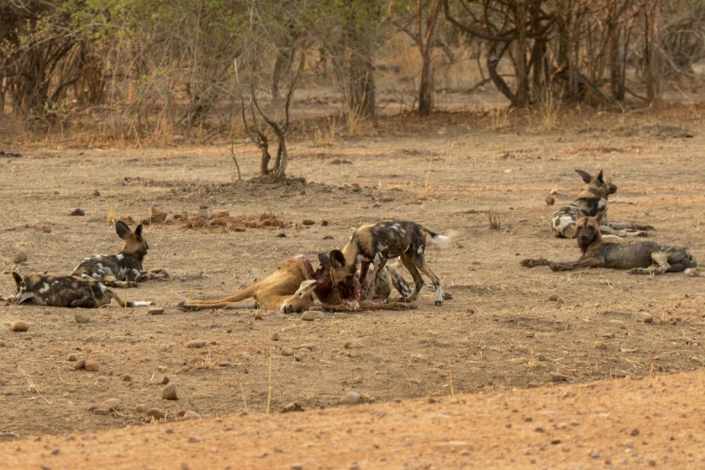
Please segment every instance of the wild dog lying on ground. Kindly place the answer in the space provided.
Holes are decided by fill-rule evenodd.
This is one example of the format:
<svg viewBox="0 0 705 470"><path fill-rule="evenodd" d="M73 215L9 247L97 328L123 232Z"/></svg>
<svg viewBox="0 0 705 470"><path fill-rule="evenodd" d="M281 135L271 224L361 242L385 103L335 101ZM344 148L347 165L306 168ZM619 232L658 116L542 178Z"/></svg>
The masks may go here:
<svg viewBox="0 0 705 470"><path fill-rule="evenodd" d="M307 257L300 255L284 260L277 270L264 279L233 295L221 299L208 301L188 300L178 303L181 310L227 309L250 309L258 307L270 311L276 310L285 313L300 313L316 305L326 310L346 311L398 309L413 308L413 306L396 302L383 302L373 299L363 298L363 293L359 282L345 269L344 262L340 260L339 252L331 252L331 255L319 254L320 268L315 271ZM407 293L411 290L399 275L389 274L390 283L394 280L396 288ZM386 300L391 290L387 284L380 282L380 293Z"/></svg>
<svg viewBox="0 0 705 470"><path fill-rule="evenodd" d="M595 217L580 217L576 223L577 231L576 236L582 255L577 261L571 262L550 261L543 259L526 259L520 262L525 267L548 266L555 271L561 271L597 267L616 269L629 269L631 274L660 274L668 272L680 272L697 266L696 261L687 248L666 246L653 241L604 241L600 229L600 223L605 214L601 212Z"/></svg>
<svg viewBox="0 0 705 470"><path fill-rule="evenodd" d="M575 238L576 222L578 217L595 216L600 212L606 210L608 196L617 192L618 187L605 177L602 170L595 177L580 169L575 170L581 177L586 184L582 192L578 195L578 199L554 212L552 216L551 226L553 235L558 238ZM644 230L653 230L653 226L624 223L608 223L606 216L600 229L607 238L649 236Z"/></svg>
<svg viewBox="0 0 705 470"><path fill-rule="evenodd" d="M77 266L70 275L75 276L87 276L101 281L106 285L114 287L136 287L138 282L148 279L163 279L168 278L168 274L160 268L144 272L142 264L149 248L148 244L142 233L143 228L142 224L138 225L133 233L123 221L118 221L115 226L118 236L125 242L121 251L118 255L95 255L85 259Z"/></svg>
<svg viewBox="0 0 705 470"><path fill-rule="evenodd" d="M152 303L148 301L125 302L103 284L93 279L75 276L56 276L39 273L31 273L23 277L16 272L12 273L16 286L16 293L14 300L16 304L29 303L47 306L63 307L98 308L109 304L113 298L122 307L131 307L148 306Z"/></svg>
<svg viewBox="0 0 705 470"><path fill-rule="evenodd" d="M361 263L359 281L364 286L370 265L379 255L378 273L384 268L387 260L393 258L400 257L403 264L409 271L413 278L415 286L414 292L404 300L409 301L415 300L422 288L424 283L419 271L427 275L432 282L436 292L435 305L442 305L444 299L453 298L449 294L444 295L439 279L430 269L425 259L426 239L426 234L430 235L434 241L441 246L448 246L450 242L447 237L437 234L426 227L422 225L407 221L386 221L375 224L364 225L355 230L350 239L341 252L346 268L349 272L355 273L358 263Z"/></svg>

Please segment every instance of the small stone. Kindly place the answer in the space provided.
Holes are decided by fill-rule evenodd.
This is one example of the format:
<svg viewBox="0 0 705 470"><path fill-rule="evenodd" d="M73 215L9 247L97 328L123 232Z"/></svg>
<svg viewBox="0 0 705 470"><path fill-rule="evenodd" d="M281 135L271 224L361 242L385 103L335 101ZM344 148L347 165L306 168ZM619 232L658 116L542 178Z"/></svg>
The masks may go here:
<svg viewBox="0 0 705 470"><path fill-rule="evenodd" d="M197 420L201 419L201 415L198 413L194 411L187 411L182 415L182 420Z"/></svg>
<svg viewBox="0 0 705 470"><path fill-rule="evenodd" d="M94 197L98 197L102 194L97 190L94 190L92 194Z"/></svg>
<svg viewBox="0 0 705 470"><path fill-rule="evenodd" d="M178 400L176 384L168 384L163 388L161 393L162 399L169 400Z"/></svg>
<svg viewBox="0 0 705 470"><path fill-rule="evenodd" d="M162 419L165 417L165 412L160 409L156 408L149 408L145 413L146 417L157 419L157 420Z"/></svg>
<svg viewBox="0 0 705 470"><path fill-rule="evenodd" d="M99 369L99 364L96 360L92 359L88 359L87 361L86 359L84 366L87 371L92 371L90 372L98 371Z"/></svg>
<svg viewBox="0 0 705 470"><path fill-rule="evenodd" d="M76 323L86 323L90 321L90 320L88 316L81 313L76 313L74 316L74 321L75 319Z"/></svg>
<svg viewBox="0 0 705 470"><path fill-rule="evenodd" d="M206 346L207 345L206 341L200 340L191 340L187 342L186 347L189 348L202 348Z"/></svg>
<svg viewBox="0 0 705 470"><path fill-rule="evenodd" d="M639 435L640 433L639 429L636 429L636 428L631 431L630 435L634 437Z"/></svg>
<svg viewBox="0 0 705 470"><path fill-rule="evenodd" d="M282 356L292 356L294 355L294 351L292 348L288 347L284 347L281 351Z"/></svg>
<svg viewBox="0 0 705 470"><path fill-rule="evenodd" d="M160 385L167 385L169 383L170 379L169 377L165 375L160 383Z"/></svg>
<svg viewBox="0 0 705 470"><path fill-rule="evenodd" d="M552 445L556 445L561 443L561 439L557 438L553 438L550 442Z"/></svg>
<svg viewBox="0 0 705 470"><path fill-rule="evenodd" d="M281 408L281 413L297 412L302 411L303 411L303 409L302 405L296 402L292 402L285 405Z"/></svg>
<svg viewBox="0 0 705 470"><path fill-rule="evenodd" d="M74 362L78 360L78 358L76 354L74 353L70 353L67 359L67 361L72 362Z"/></svg>
<svg viewBox="0 0 705 470"><path fill-rule="evenodd" d="M124 375L122 378L122 381L125 382L132 382L132 377L128 375Z"/></svg>
<svg viewBox="0 0 705 470"><path fill-rule="evenodd" d="M290 467L291 470L303 470L304 468L304 464L302 463L292 463Z"/></svg>
<svg viewBox="0 0 705 470"><path fill-rule="evenodd" d="M300 316L301 320L308 321L321 320L324 318L324 314L322 312L314 311L310 311L310 310L305 312Z"/></svg>
<svg viewBox="0 0 705 470"><path fill-rule="evenodd" d="M359 392L352 391L348 392L344 395L344 396L340 398L339 403L344 404L351 405L359 403L361 399L361 395Z"/></svg>
<svg viewBox="0 0 705 470"><path fill-rule="evenodd" d="M164 313L164 308L155 307L152 307L148 308L148 314L151 315L163 315Z"/></svg>
<svg viewBox="0 0 705 470"><path fill-rule="evenodd" d="M59 448L55 448L51 451L52 455L58 455L60 454L60 450Z"/></svg>
<svg viewBox="0 0 705 470"><path fill-rule="evenodd" d="M304 219L302 222L302 224L306 226L310 226L315 224L315 221L310 219Z"/></svg>
<svg viewBox="0 0 705 470"><path fill-rule="evenodd" d="M68 215L73 216L85 216L85 212L81 209L79 208L77 208Z"/></svg>
<svg viewBox="0 0 705 470"><path fill-rule="evenodd" d="M75 370L78 370L85 369L85 360L78 360L80 361L76 361L73 366Z"/></svg>
<svg viewBox="0 0 705 470"><path fill-rule="evenodd" d="M148 409L146 405L144 404L137 404L134 409L136 413L145 413Z"/></svg>
<svg viewBox="0 0 705 470"><path fill-rule="evenodd" d="M196 443L200 442L200 439L194 436L191 436L188 438L188 442L191 443Z"/></svg>
<svg viewBox="0 0 705 470"><path fill-rule="evenodd" d="M283 232L281 232L276 235L277 238L285 238L288 236Z"/></svg>
<svg viewBox="0 0 705 470"><path fill-rule="evenodd" d="M555 203L555 199L553 196L549 195L544 199L547 205L547 206L551 206Z"/></svg>
<svg viewBox="0 0 705 470"><path fill-rule="evenodd" d="M554 293L550 295L549 294L548 300L553 301L558 301L559 299L559 298L558 294Z"/></svg>
<svg viewBox="0 0 705 470"><path fill-rule="evenodd" d="M28 258L27 254L23 251L18 251L13 257L13 263L15 264L19 264L27 262Z"/></svg>
<svg viewBox="0 0 705 470"><path fill-rule="evenodd" d="M24 321L15 321L10 324L10 330L14 332L24 332L28 331L29 327L29 323Z"/></svg>
<svg viewBox="0 0 705 470"><path fill-rule="evenodd" d="M100 409L104 409L110 411L116 410L120 403L120 400L117 398L112 398L104 401L100 404L98 408Z"/></svg>
<svg viewBox="0 0 705 470"><path fill-rule="evenodd" d="M601 341L597 340L599 341L594 341L594 343L593 344L595 349L599 349L602 350L607 349L607 345L605 342Z"/></svg>
<svg viewBox="0 0 705 470"><path fill-rule="evenodd" d="M258 311L254 313L254 320L263 320L263 316L262 312Z"/></svg>
<svg viewBox="0 0 705 470"><path fill-rule="evenodd" d="M270 340L273 341L278 341L280 340L280 336L278 332L272 332L272 334L270 336Z"/></svg>

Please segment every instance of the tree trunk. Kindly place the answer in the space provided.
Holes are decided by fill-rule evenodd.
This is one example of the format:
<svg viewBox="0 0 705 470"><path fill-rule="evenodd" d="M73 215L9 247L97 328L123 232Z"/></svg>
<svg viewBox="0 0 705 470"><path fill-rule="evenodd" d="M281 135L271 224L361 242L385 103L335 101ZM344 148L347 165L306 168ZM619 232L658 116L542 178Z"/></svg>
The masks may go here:
<svg viewBox="0 0 705 470"><path fill-rule="evenodd" d="M417 0L417 14L418 44L422 59L422 67L420 80L418 112L421 117L430 115L433 103L433 83L434 75L432 59L432 52L435 39L435 31L442 4L441 0L434 0L430 7L427 19L426 32L423 31L423 7L422 0Z"/></svg>
<svg viewBox="0 0 705 470"><path fill-rule="evenodd" d="M515 46L515 62L516 88L515 99L512 105L518 108L524 108L528 107L530 103L529 96L529 86L527 61L526 57L527 43L527 33L526 29L527 17L526 5L525 0L519 0L515 3L514 10L515 22L518 33L518 39Z"/></svg>

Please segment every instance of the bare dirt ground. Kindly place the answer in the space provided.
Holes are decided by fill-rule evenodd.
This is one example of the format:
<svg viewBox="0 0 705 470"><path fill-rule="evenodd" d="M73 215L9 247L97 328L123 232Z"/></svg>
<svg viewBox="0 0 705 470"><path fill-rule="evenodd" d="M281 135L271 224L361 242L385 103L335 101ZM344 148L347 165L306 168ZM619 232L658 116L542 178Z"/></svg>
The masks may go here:
<svg viewBox="0 0 705 470"><path fill-rule="evenodd" d="M289 184L277 186L238 180L227 146L136 149L4 146L22 158L0 157L0 191L4 216L0 231L1 293L12 294L14 286L8 271L66 273L89 254L118 252L120 243L105 213L145 220L152 205L167 213L209 217L226 211L231 219L255 221L269 213L284 224L237 227L182 223L183 218L146 227L150 249L145 266L166 269L173 277L119 293L130 300L152 300L166 309L164 315L150 316L145 308L82 311L91 321L77 324L72 309L8 305L0 308L0 437L4 440L31 438L0 445L6 464L16 468L130 466L140 457L145 468L200 468L199 460L219 468L280 467L303 461L306 468L431 466L546 467L639 466L702 462L702 373L687 374L705 364L703 278L676 274L645 278L607 270L562 273L519 267L521 258L542 256L568 260L580 255L574 241L553 239L548 228L551 212L576 197L582 183L573 169L604 170L620 188L610 203L610 220L653 224L659 242L689 246L697 259L705 260L702 213L705 151L701 109L643 115L568 115L556 130L544 131L541 119L518 125L511 115L438 114L428 121L399 117L384 119L365 136L293 141ZM253 311L180 312L175 305L184 298L212 298L231 293L269 274L283 258L301 253L311 257L343 245L356 225L392 218L410 219L454 236L450 249L428 249L429 263L455 299L435 308L430 291L420 299L418 311L332 314L312 323L274 313L255 321ZM152 425L135 405L164 410L168 424L189 410L211 419L194 424ZM244 142L234 148L245 179L255 176L259 163L253 147ZM69 354L98 360L100 371L74 370ZM118 411L97 415L91 408L110 398L120 399ZM178 387L179 401L161 400L163 377ZM349 391L359 392L361 405L344 408L338 400ZM11 332L7 325L17 319L31 323L28 333ZM290 403L299 404L305 413L272 417ZM500 230L489 229L489 212L499 216ZM13 255L25 251L28 262L14 266ZM548 208L544 199L555 188L557 204ZM203 340L206 348L186 348L188 340ZM80 206L85 217L68 215Z"/></svg>

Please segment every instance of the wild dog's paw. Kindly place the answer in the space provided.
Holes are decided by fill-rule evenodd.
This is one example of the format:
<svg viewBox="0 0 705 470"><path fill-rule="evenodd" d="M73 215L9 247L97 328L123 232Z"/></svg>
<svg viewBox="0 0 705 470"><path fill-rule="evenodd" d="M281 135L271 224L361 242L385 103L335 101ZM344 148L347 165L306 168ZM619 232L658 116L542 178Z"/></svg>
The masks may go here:
<svg viewBox="0 0 705 470"><path fill-rule="evenodd" d="M572 270L572 267L558 264L548 264L549 268L553 271L557 272L562 271L568 271Z"/></svg>
<svg viewBox="0 0 705 470"><path fill-rule="evenodd" d="M442 306L443 304L443 300L435 300L434 303L435 306Z"/></svg>
<svg viewBox="0 0 705 470"><path fill-rule="evenodd" d="M644 268L633 268L628 272L631 274L636 274L640 275L649 274L649 270Z"/></svg>
<svg viewBox="0 0 705 470"><path fill-rule="evenodd" d="M648 237L651 235L648 232L644 231L640 231L636 233L636 236L641 237Z"/></svg>
<svg viewBox="0 0 705 470"><path fill-rule="evenodd" d="M647 231L650 230L655 230L657 229L653 226L649 225L636 225L633 227L637 230Z"/></svg>

